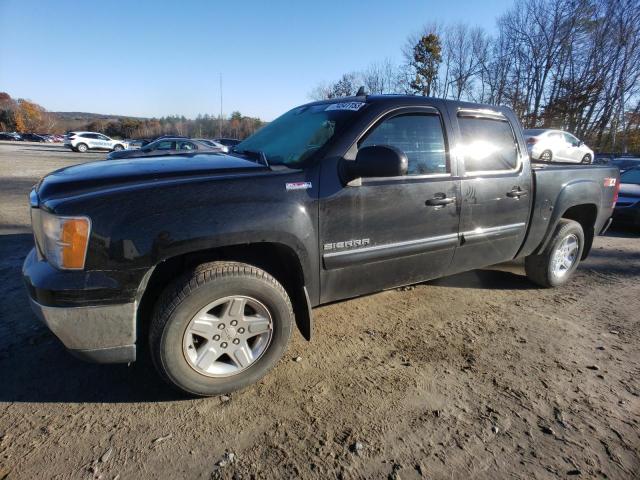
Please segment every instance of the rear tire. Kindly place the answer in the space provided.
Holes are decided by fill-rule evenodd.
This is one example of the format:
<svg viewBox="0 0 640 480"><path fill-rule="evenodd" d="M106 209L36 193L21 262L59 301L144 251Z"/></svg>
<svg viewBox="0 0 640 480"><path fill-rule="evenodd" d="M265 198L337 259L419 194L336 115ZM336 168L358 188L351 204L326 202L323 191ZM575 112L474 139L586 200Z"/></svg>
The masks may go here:
<svg viewBox="0 0 640 480"><path fill-rule="evenodd" d="M551 150L544 150L540 156L540 160L546 162L551 162L553 157Z"/></svg>
<svg viewBox="0 0 640 480"><path fill-rule="evenodd" d="M156 368L162 377L173 386L192 395L207 396L226 394L245 387L258 381L277 363L286 350L294 321L293 309L288 295L280 283L264 271L247 264L232 262L213 262L201 265L178 279L166 289L156 305L149 336L151 355Z"/></svg>
<svg viewBox="0 0 640 480"><path fill-rule="evenodd" d="M75 148L77 152L82 153L86 153L88 149L88 147L87 145L83 143L78 143Z"/></svg>
<svg viewBox="0 0 640 480"><path fill-rule="evenodd" d="M527 277L533 282L545 288L557 287L567 283L580 262L584 247L584 231L578 222L562 218L558 223L551 240L544 252L538 255L530 255L525 258L525 269Z"/></svg>

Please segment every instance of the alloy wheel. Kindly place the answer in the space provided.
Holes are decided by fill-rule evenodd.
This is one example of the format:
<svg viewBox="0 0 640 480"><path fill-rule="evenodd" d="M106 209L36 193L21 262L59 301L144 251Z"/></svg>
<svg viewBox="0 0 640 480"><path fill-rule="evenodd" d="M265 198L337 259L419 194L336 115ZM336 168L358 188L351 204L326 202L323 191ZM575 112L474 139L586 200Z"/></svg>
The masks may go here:
<svg viewBox="0 0 640 480"><path fill-rule="evenodd" d="M200 374L211 377L226 377L238 374L253 365L267 350L271 342L273 334L273 319L268 309L260 302L252 297L242 296L227 296L208 304L193 317L186 328L183 339L183 354L188 364Z"/></svg>
<svg viewBox="0 0 640 480"><path fill-rule="evenodd" d="M564 238L554 253L552 261L552 270L554 275L558 278L563 278L576 262L579 249L579 242L578 238L575 234L571 234Z"/></svg>

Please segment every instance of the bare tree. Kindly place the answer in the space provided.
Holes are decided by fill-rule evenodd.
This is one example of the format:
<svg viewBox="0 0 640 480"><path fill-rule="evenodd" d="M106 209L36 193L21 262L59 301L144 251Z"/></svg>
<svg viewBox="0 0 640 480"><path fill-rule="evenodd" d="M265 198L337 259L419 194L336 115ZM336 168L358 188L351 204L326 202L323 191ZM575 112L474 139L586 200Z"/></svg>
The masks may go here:
<svg viewBox="0 0 640 480"><path fill-rule="evenodd" d="M465 24L457 24L445 29L443 54L447 68L443 81L445 85L442 97L450 97L459 100L463 98L472 99L476 96L473 91L475 78L482 73L482 67L486 60L488 49L488 43L485 32L480 27L472 28Z"/></svg>
<svg viewBox="0 0 640 480"><path fill-rule="evenodd" d="M492 39L481 28L460 24L446 26L430 23L418 32L410 35L402 50L404 63L393 70L393 61L387 60L354 74L355 83L363 84L372 92L413 93L511 106L526 127L540 126L566 129L585 139L598 150L640 148L640 2L636 0L517 0L514 6L498 17L496 34ZM325 98L335 90L335 83L318 89Z"/></svg>
<svg viewBox="0 0 640 480"><path fill-rule="evenodd" d="M365 87L366 92L372 94L377 94L398 93L401 91L398 86L399 80L399 69L389 58L382 61L370 64L365 70L359 73L358 78L358 82Z"/></svg>

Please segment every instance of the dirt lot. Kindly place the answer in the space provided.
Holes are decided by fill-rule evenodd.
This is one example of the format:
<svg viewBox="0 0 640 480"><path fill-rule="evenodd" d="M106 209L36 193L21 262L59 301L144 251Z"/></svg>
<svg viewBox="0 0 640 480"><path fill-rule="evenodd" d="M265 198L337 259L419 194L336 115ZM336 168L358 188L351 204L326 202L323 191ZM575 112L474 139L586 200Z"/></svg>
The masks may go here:
<svg viewBox="0 0 640 480"><path fill-rule="evenodd" d="M38 177L53 169L105 155L73 154L56 145L0 144L0 479L35 478L378 478L639 478L640 472L640 242L638 233L617 230L597 240L591 257L582 264L570 286L555 290L540 290L524 279L521 265L505 265L316 309L315 339L309 344L297 334L285 358L262 382L226 399L186 399L163 386L145 358L131 366L99 366L76 361L31 315L20 277L21 262L31 246L26 193Z"/></svg>

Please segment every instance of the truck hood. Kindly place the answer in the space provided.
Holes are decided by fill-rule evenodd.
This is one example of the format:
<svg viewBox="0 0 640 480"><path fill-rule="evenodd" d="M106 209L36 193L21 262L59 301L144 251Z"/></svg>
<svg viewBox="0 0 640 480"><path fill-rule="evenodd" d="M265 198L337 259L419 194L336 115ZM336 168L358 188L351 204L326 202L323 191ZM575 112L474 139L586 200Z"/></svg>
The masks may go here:
<svg viewBox="0 0 640 480"><path fill-rule="evenodd" d="M233 173L249 173L269 170L266 166L230 155L213 154L200 154L100 161L82 164L61 169L53 172L41 179L36 188L36 192L40 202L51 199L60 198L93 191L141 183L151 183L165 180L222 175Z"/></svg>

